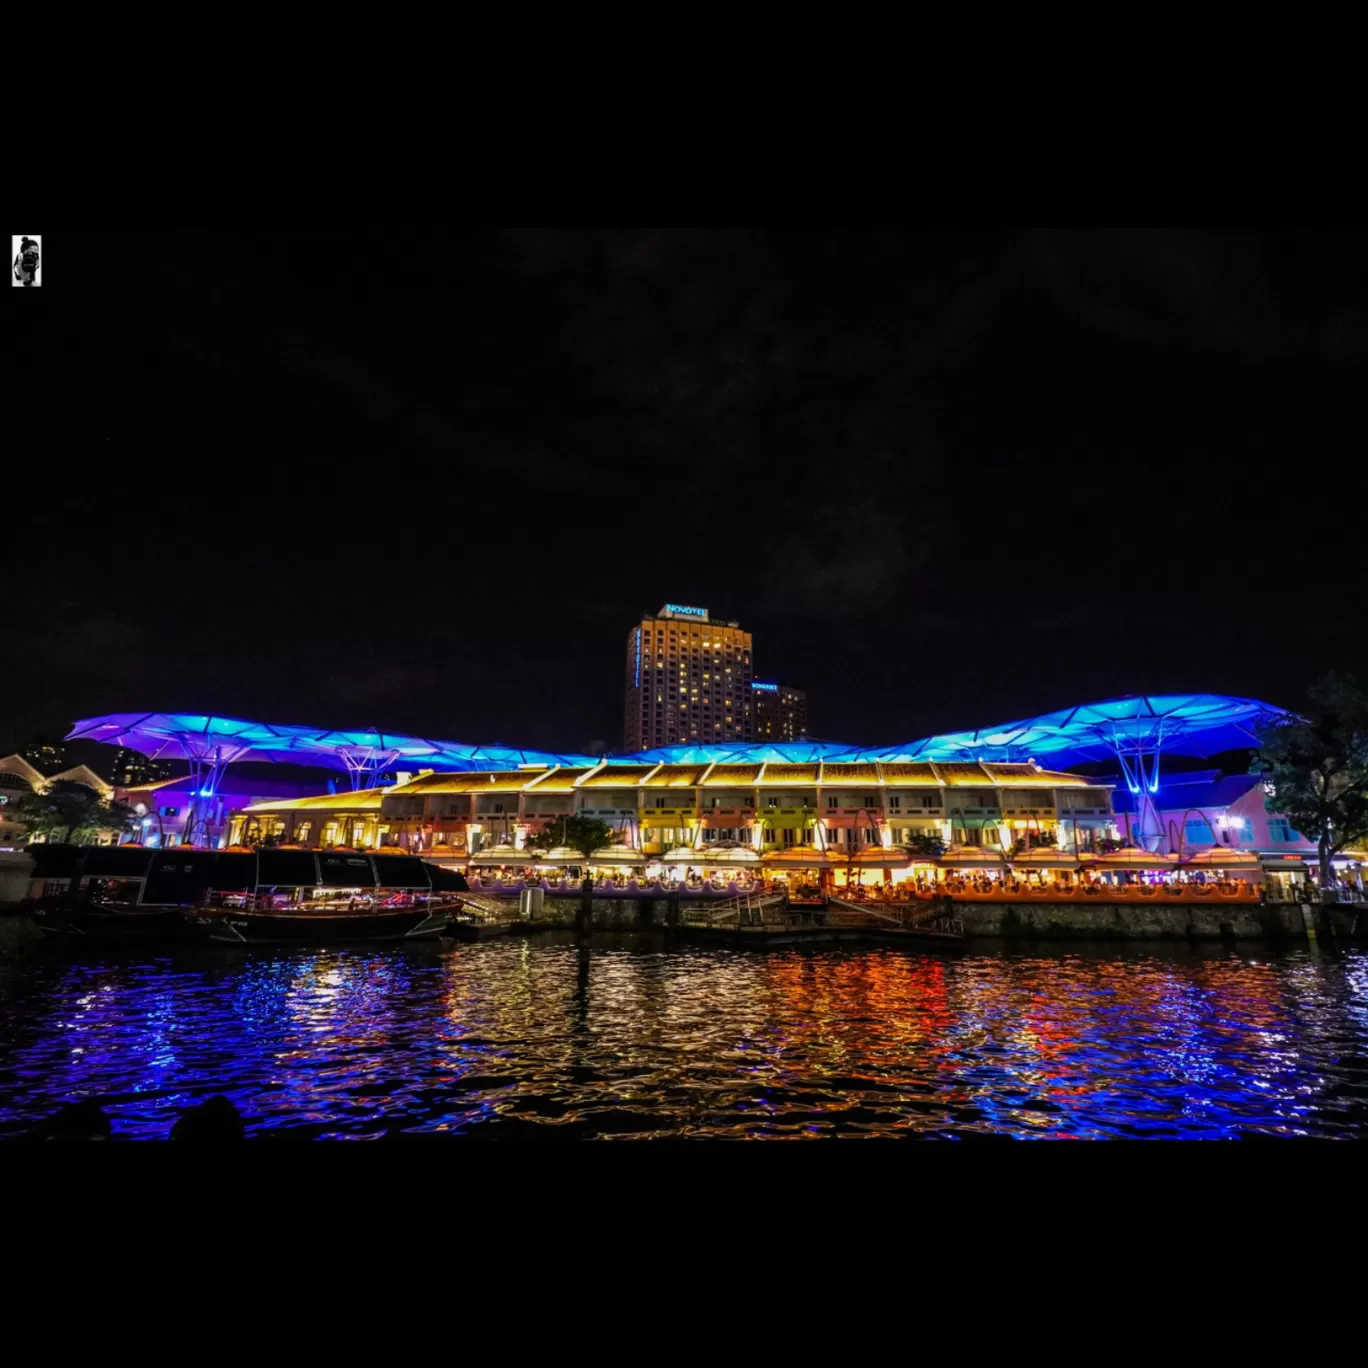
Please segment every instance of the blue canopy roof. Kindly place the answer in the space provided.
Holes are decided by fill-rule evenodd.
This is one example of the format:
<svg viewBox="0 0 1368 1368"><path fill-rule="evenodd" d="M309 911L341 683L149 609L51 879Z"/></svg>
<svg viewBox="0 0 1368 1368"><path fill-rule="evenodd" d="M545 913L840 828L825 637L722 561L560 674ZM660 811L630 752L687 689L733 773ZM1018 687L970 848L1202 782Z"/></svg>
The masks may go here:
<svg viewBox="0 0 1368 1368"><path fill-rule="evenodd" d="M403 765L449 771L513 768L525 764L596 765L597 757L568 755L504 747L480 746L366 730L356 731L325 730L287 724L269 724L219 716L159 713L127 713L106 715L77 722L67 738L93 740L126 747L156 757L174 757L192 761L214 760L220 763L259 761L313 765L346 770L389 768Z"/></svg>
<svg viewBox="0 0 1368 1368"><path fill-rule="evenodd" d="M1256 730L1288 715L1283 710L1259 700L1208 694L1127 697L1077 706L1013 722L883 747L856 747L832 741L734 742L666 747L612 757L623 762L698 764L716 761L792 763L882 761L892 763L934 760L1040 761L1058 769L1144 751L1202 757L1257 744ZM593 766L601 757L459 743L373 731L338 731L193 714L111 714L78 722L67 739L89 739L120 745L152 755L222 763L253 760L319 765L348 771L390 769L403 765L443 771L469 771L535 765Z"/></svg>
<svg viewBox="0 0 1368 1368"><path fill-rule="evenodd" d="M810 762L817 759L839 762L879 761L898 763L934 760L1022 761L1034 758L1058 768L1115 758L1117 751L1173 754L1203 758L1228 750L1256 746L1258 729L1288 715L1284 710L1259 700L1210 694L1128 696L1077 706L1029 718L968 731L942 734L885 747L856 747L832 742L750 743L743 742L659 748L626 758L696 764L713 760Z"/></svg>
<svg viewBox="0 0 1368 1368"><path fill-rule="evenodd" d="M972 731L944 734L897 746L860 749L858 757L892 762L962 758L995 761L1048 760L1055 768L1111 759L1119 752L1161 752L1205 758L1228 750L1257 746L1257 730L1287 716L1285 710L1259 700L1210 694L1130 696L1084 705Z"/></svg>

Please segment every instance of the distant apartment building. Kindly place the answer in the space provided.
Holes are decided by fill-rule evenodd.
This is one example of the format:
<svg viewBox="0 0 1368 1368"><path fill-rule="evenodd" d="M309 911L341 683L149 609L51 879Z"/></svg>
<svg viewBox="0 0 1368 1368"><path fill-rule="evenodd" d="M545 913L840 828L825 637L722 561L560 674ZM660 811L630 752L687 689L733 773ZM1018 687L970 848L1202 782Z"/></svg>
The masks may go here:
<svg viewBox="0 0 1368 1368"><path fill-rule="evenodd" d="M40 739L22 748L18 755L43 775L50 777L55 775L67 768L65 743Z"/></svg>
<svg viewBox="0 0 1368 1368"><path fill-rule="evenodd" d="M25 797L44 792L53 781L64 781L82 784L92 789L105 800L113 796L113 788L85 765L74 766L52 774L45 773L26 757L29 750L44 750L55 753L55 759L65 759L65 748L51 747L39 748L29 747L24 754L14 753L0 758L0 852L19 851L29 844L29 834L20 816ZM53 761L54 754L40 754L40 758ZM109 832L107 840L113 842L117 833Z"/></svg>
<svg viewBox="0 0 1368 1368"><path fill-rule="evenodd" d="M755 740L751 634L734 621L712 621L706 608L666 603L655 615L645 615L628 633L626 648L624 747L631 752L669 745Z"/></svg>
<svg viewBox="0 0 1368 1368"><path fill-rule="evenodd" d="M173 766L171 762L150 759L140 752L123 747L117 747L110 765L109 781L118 788L130 788L151 784L173 777Z"/></svg>
<svg viewBox="0 0 1368 1368"><path fill-rule="evenodd" d="M755 741L800 741L807 737L807 697L805 691L776 683L752 681Z"/></svg>

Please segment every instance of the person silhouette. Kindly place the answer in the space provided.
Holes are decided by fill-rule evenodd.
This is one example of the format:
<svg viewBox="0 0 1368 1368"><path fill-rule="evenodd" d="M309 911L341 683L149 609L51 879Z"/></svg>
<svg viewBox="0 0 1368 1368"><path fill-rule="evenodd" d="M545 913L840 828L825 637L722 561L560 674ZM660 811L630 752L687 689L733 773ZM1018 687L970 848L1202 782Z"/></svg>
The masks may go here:
<svg viewBox="0 0 1368 1368"><path fill-rule="evenodd" d="M21 239L20 250L14 261L14 276L24 287L36 285L36 275L39 268L39 254L37 241L26 236Z"/></svg>
<svg viewBox="0 0 1368 1368"><path fill-rule="evenodd" d="M111 1133L111 1122L100 1105L88 1099L64 1106L52 1116L39 1123L27 1133L30 1140L109 1140Z"/></svg>
<svg viewBox="0 0 1368 1368"><path fill-rule="evenodd" d="M244 1126L242 1118L234 1104L223 1095L216 1095L183 1113L171 1130L170 1139L180 1141L231 1141L244 1139Z"/></svg>

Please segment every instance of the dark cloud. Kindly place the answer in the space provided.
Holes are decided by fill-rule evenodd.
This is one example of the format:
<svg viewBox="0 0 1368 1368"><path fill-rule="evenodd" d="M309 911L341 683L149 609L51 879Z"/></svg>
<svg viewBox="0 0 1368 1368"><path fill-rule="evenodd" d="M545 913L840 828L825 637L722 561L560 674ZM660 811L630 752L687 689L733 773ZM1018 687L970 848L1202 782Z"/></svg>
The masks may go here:
<svg viewBox="0 0 1368 1368"><path fill-rule="evenodd" d="M283 233L261 242L210 235L52 241L66 267L12 380L30 400L4 487L15 510L8 553L22 572L6 634L22 666L0 672L0 711L22 729L96 711L164 706L562 746L618 734L623 640L634 614L672 598L700 602L753 628L760 669L809 687L820 733L879 739L1013 716L1088 696L1181 685L1287 697L1327 663L1365 666L1355 517L1364 497L1366 256L1357 235L1150 231L824 232L681 230L390 234L383 264L365 237Z"/></svg>

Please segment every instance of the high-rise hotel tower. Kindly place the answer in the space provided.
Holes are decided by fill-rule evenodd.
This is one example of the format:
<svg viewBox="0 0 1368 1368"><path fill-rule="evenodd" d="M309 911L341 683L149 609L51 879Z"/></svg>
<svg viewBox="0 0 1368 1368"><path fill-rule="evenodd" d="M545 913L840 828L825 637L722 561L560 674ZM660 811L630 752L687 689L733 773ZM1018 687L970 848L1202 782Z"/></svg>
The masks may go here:
<svg viewBox="0 0 1368 1368"><path fill-rule="evenodd" d="M644 615L627 638L624 737L625 749L632 751L668 745L754 739L752 637L736 623L711 620L706 609L667 603L654 615Z"/></svg>
<svg viewBox="0 0 1368 1368"><path fill-rule="evenodd" d="M807 738L807 699L805 691L786 685L756 681L752 685L755 705L754 728L754 740L759 741L796 742Z"/></svg>

